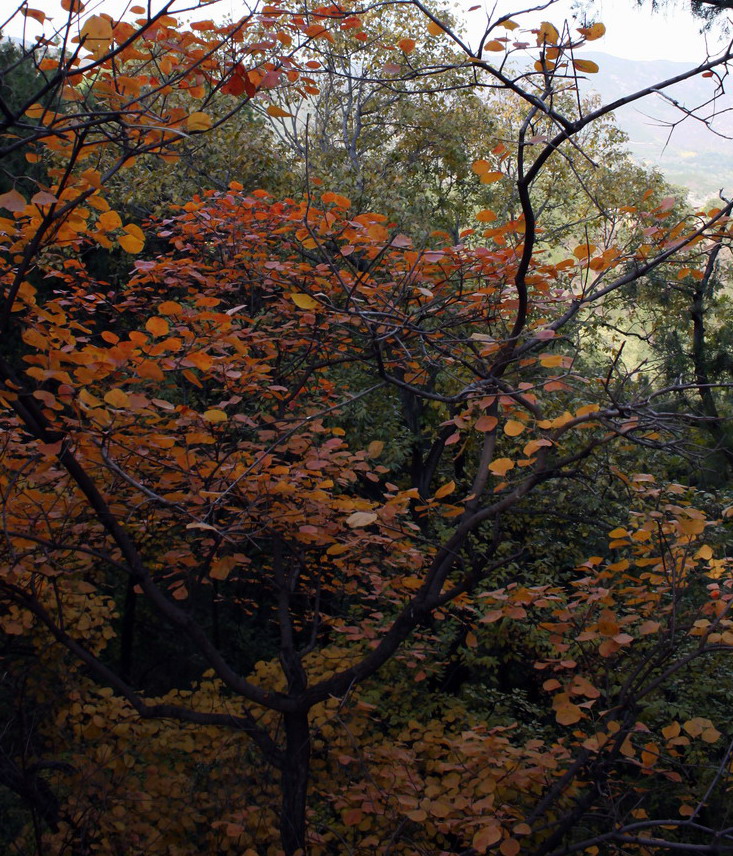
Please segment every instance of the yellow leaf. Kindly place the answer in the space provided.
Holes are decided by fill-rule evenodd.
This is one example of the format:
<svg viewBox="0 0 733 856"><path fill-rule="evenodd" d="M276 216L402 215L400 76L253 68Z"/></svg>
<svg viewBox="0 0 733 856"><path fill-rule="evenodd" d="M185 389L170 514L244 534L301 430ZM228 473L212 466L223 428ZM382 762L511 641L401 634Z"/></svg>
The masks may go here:
<svg viewBox="0 0 733 856"><path fill-rule="evenodd" d="M302 293L290 293L290 299L300 308L306 310L312 310L319 306L318 302L308 294Z"/></svg>
<svg viewBox="0 0 733 856"><path fill-rule="evenodd" d="M696 535L702 533L705 527L705 522L703 519L691 518L680 518L677 522L681 531L688 536Z"/></svg>
<svg viewBox="0 0 733 856"><path fill-rule="evenodd" d="M269 105L266 111L270 116L278 118L292 117L294 114L291 113L276 105Z"/></svg>
<svg viewBox="0 0 733 856"><path fill-rule="evenodd" d="M456 487L455 482L451 480L447 483L443 485L435 492L434 497L438 499L448 495L454 492Z"/></svg>
<svg viewBox="0 0 733 856"><path fill-rule="evenodd" d="M537 32L537 45L540 46L546 44L557 44L560 38L558 30L549 22L542 22L540 27Z"/></svg>
<svg viewBox="0 0 733 856"><path fill-rule="evenodd" d="M573 65L576 70L587 73L596 73L600 70L598 64L591 60L573 59Z"/></svg>
<svg viewBox="0 0 733 856"><path fill-rule="evenodd" d="M122 390L118 388L114 388L104 395L104 401L112 407L121 408L128 407L130 403L129 396Z"/></svg>
<svg viewBox="0 0 733 856"><path fill-rule="evenodd" d="M333 544L326 551L327 555L335 556L340 555L348 551L349 547L347 545L339 544Z"/></svg>
<svg viewBox="0 0 733 856"><path fill-rule="evenodd" d="M509 420L505 423L503 431L510 437L515 437L521 434L525 430L526 426L517 420Z"/></svg>
<svg viewBox="0 0 733 856"><path fill-rule="evenodd" d="M501 22L501 26L511 31L518 28L519 24L512 20L508 20Z"/></svg>
<svg viewBox="0 0 733 856"><path fill-rule="evenodd" d="M439 24L431 20L428 24L427 27L428 32L430 35L437 36L444 32L443 27Z"/></svg>
<svg viewBox="0 0 733 856"><path fill-rule="evenodd" d="M491 40L484 45L484 51L496 52L505 51L505 44L497 40Z"/></svg>
<svg viewBox="0 0 733 856"><path fill-rule="evenodd" d="M600 410L599 404L589 404L579 407L576 412L576 416L582 416L590 414L596 412Z"/></svg>
<svg viewBox="0 0 733 856"><path fill-rule="evenodd" d="M696 558L702 559L706 561L710 560L713 556L713 552L712 548L708 545L702 545L696 554Z"/></svg>
<svg viewBox="0 0 733 856"><path fill-rule="evenodd" d="M398 41L398 46L406 55L414 51L416 44L415 40L411 38L403 38Z"/></svg>
<svg viewBox="0 0 733 856"><path fill-rule="evenodd" d="M359 512L355 512L346 519L346 524L352 528L361 528L369 525L373 523L378 519L378 515L374 512L365 512L361 511Z"/></svg>
<svg viewBox="0 0 733 856"><path fill-rule="evenodd" d="M205 411L202 418L206 421L212 423L224 422L228 419L227 415L223 410L219 409L212 409Z"/></svg>
<svg viewBox="0 0 733 856"><path fill-rule="evenodd" d="M186 127L189 132L194 132L207 131L212 127L213 123L212 119L207 113L196 111L189 115L186 121Z"/></svg>
<svg viewBox="0 0 733 856"><path fill-rule="evenodd" d="M562 366L564 359L563 355L555 354L547 355L541 357L540 362L541 366L551 368Z"/></svg>
<svg viewBox="0 0 733 856"><path fill-rule="evenodd" d="M604 24L599 22L587 27L582 27L577 29L584 37L588 41L592 41L600 38L606 33L606 28Z"/></svg>

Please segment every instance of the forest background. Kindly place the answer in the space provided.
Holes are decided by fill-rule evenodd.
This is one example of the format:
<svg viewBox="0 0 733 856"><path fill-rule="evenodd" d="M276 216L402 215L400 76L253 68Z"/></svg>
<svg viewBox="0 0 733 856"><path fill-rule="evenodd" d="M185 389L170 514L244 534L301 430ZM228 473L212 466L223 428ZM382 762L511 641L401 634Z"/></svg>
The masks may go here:
<svg viewBox="0 0 733 856"><path fill-rule="evenodd" d="M543 3L539 20L497 12L469 35L450 10L416 1L350 6L269 5L218 16L215 3L184 8L132 6L119 16L64 0L62 15L23 5L12 16L45 28L38 39L0 42L0 552L1 701L0 810L3 849L15 854L406 854L724 853L733 849L730 706L732 693L731 435L730 211L727 195L694 206L657 171L631 161L613 112L661 96L679 120L721 135L730 49L608 102L588 94L586 79L603 71L588 49L601 44L605 28L588 2L581 19L564 23ZM699 99L681 104L672 85L690 80Z"/></svg>

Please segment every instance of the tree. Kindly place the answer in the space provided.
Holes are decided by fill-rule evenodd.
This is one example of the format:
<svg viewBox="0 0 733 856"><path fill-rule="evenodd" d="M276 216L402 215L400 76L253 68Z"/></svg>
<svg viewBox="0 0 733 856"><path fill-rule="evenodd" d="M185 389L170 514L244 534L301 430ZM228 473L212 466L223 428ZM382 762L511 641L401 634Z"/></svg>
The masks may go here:
<svg viewBox="0 0 733 856"><path fill-rule="evenodd" d="M235 184L184 203L150 231L166 248L145 258L145 235L106 207L104 184L135 155L175 156L177 138L213 125L210 111L164 110L168 86L203 89L202 108L218 93L270 99L269 81L301 85L296 39L332 39L330 28L361 32L359 20L336 6L289 15L279 8L223 28L206 21L186 29L164 13L129 29L98 15L85 20L80 51L42 59L49 92L70 105L49 115L30 104L7 125L32 125L22 144L51 150L54 183L28 200L15 190L2 195L4 326L18 335L2 355L3 624L16 674L24 644L66 685L53 712L77 776L55 817L30 798L50 831L36 831L38 852L166 852L362 852L382 845L393 852L568 853L596 847L715 846L731 834L705 813L727 781L728 759L711 716L670 714L658 697L688 666L730 654L732 584L727 560L715 558L713 524L683 485L659 485L651 474L615 474L632 512L609 530L608 552L547 583L526 577L510 531L513 516L534 517L537 529L558 485L612 471L614 446L662 451L674 440L675 424L663 403L677 392L621 371L613 354L594 375L577 330L588 312L690 250L711 252L730 237L730 204L699 218L669 219L670 204L647 195L648 208L610 211L603 246L582 235L570 251L538 252L542 223L533 188L548 163L615 106L568 113L557 90L593 65L575 56L578 41L546 22L536 33L537 68L514 76L468 49L434 14L416 2L433 37L451 36L475 70L520 98L527 112L513 139L472 163L477 182L516 186L517 214L503 221L487 208L475 216L485 242L420 249L378 212L352 212L351 200L336 190L281 201ZM426 726L395 705L379 708L368 694L381 673L397 673L416 698L445 659L445 638L491 649L502 630L519 633L530 615L533 671L547 676L536 690L542 736L512 741L510 725L477 721L465 705L442 697ZM77 253L87 242L114 243L138 258L123 289L91 277ZM135 662L161 635L175 635L188 660L162 689ZM414 421L424 444L419 466L392 475L378 460L392 452L390 426ZM196 806L174 841L155 839L151 815L178 798ZM385 436L364 442L348 413L364 400L384 414ZM278 775L257 794L244 736ZM480 48L500 54L513 39L488 30ZM118 157L104 174L93 166L98 149L111 145ZM136 793L139 811L127 813L119 798L125 787ZM648 782L670 788L665 802L661 813ZM272 49L257 69L244 70L244 58ZM731 59L726 55L689 73L707 72ZM180 755L198 749L195 773ZM155 758L172 769L167 790ZM27 280L31 268L42 274L43 289ZM592 40L603 28L594 24L579 35ZM541 113L551 130L534 134ZM222 46L237 53L221 67ZM277 794L279 817L267 806Z"/></svg>

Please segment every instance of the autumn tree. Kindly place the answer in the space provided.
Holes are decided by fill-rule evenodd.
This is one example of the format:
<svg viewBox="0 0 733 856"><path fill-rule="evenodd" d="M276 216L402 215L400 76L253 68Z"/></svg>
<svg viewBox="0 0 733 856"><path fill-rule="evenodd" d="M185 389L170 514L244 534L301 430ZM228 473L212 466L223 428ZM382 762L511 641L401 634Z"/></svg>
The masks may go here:
<svg viewBox="0 0 733 856"><path fill-rule="evenodd" d="M15 844L37 852L258 853L560 853L726 847L732 834L717 815L731 772L715 695L670 710L663 694L692 669L729 669L733 580L716 540L726 510L697 508L690 488L617 466L637 448L661 456L676 440L677 420L666 404L680 390L621 367L617 352L586 360L581 324L604 304L688 253L712 254L730 239L730 203L697 216L672 217L673 204L655 195L599 214L593 237L564 232L567 245L542 246L543 211L535 192L545 170L617 106L569 102L561 92L597 68L576 51L604 33L600 23L572 32L547 22L525 34L511 17L492 21L474 50L432 10L414 2L427 30L403 36L398 49L410 57L420 38L449 39L472 75L506 91L525 112L510 139L490 140L471 168L477 184L514 186L514 216L480 209L472 227L483 240L422 248L381 213L357 210L338 186L281 200L238 184L193 196L143 231L111 209L104 189L133 158L176 159L179 140L211 130L218 95L259 103L278 117L287 87L304 98L316 85L306 71L310 44L369 32L359 15L335 6L306 9L267 7L232 24L179 23L167 9L127 24L71 6L62 44L32 49L46 81L31 102L5 114L4 146L49 161L49 183L28 198L17 189L0 196L4 301L1 359L2 620L10 678L40 701L43 691L27 663L59 681L31 740L11 740L1 779L32 807L35 824ZM607 529L603 550L543 581L534 578L511 526L518 519L533 520L531 538L540 540L559 485L596 483L613 479L628 510ZM476 712L466 700L435 687L449 642L490 656L510 633L521 638L537 679L534 734ZM91 274L79 252L93 244L122 247L133 268L121 289ZM417 467L389 470L394 426L417 419L424 450ZM171 637L186 659L153 677L137 665L142 652L169 650ZM364 403L381 415L382 437L367 438L352 412ZM533 69L510 72L503 55L530 44ZM414 65L404 77L459 73L448 60L440 67ZM704 74L725 66L727 54L688 72ZM175 91L184 89L199 109L186 113ZM23 735L22 698L14 722Z"/></svg>

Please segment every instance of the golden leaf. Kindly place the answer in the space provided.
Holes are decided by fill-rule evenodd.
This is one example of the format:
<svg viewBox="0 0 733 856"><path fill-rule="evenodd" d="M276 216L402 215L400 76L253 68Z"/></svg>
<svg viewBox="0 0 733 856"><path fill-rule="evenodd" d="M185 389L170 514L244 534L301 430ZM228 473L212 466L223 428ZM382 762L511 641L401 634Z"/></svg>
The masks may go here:
<svg viewBox="0 0 733 856"><path fill-rule="evenodd" d="M225 422L228 418L226 413L220 409L209 409L203 413L202 417L206 422L214 423Z"/></svg>
<svg viewBox="0 0 733 856"><path fill-rule="evenodd" d="M508 420L504 426L504 433L511 437L515 437L521 434L526 428L525 424L517 420Z"/></svg>
<svg viewBox="0 0 733 856"><path fill-rule="evenodd" d="M319 305L317 301L309 295L304 293L290 293L290 299L300 308L306 310L311 310L317 308Z"/></svg>
<svg viewBox="0 0 733 856"><path fill-rule="evenodd" d="M451 480L447 483L443 485L435 492L434 497L438 499L448 495L454 492L456 487L455 482Z"/></svg>
<svg viewBox="0 0 733 856"><path fill-rule="evenodd" d="M600 38L606 33L606 28L604 24L599 22L587 27L582 27L577 29L584 37L588 41L592 41Z"/></svg>
<svg viewBox="0 0 733 856"><path fill-rule="evenodd" d="M207 131L212 127L213 123L211 118L207 113L196 111L189 115L186 121L186 127L189 132L196 132Z"/></svg>
<svg viewBox="0 0 733 856"><path fill-rule="evenodd" d="M557 44L560 38L560 35L556 27L549 22L546 21L541 23L540 27L537 32L537 45L540 46L546 44Z"/></svg>

